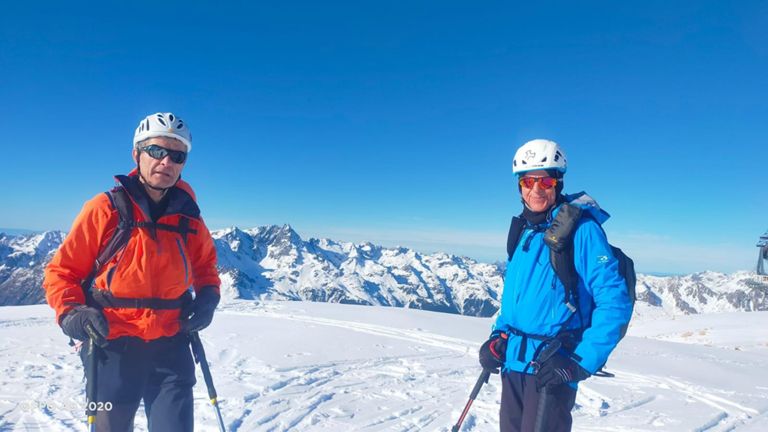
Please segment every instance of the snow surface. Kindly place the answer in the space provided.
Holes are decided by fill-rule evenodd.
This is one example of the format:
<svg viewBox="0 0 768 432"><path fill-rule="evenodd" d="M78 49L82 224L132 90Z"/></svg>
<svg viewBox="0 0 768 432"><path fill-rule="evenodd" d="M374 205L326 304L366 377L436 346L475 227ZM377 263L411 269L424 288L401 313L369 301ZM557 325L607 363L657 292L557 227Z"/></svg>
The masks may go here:
<svg viewBox="0 0 768 432"><path fill-rule="evenodd" d="M488 334L492 319L396 308L322 303L237 301L222 305L211 327L202 333L228 431L447 431L455 422L480 371L476 361L476 350ZM640 309L628 335L608 363L616 378L592 378L581 384L574 415L574 431L767 431L768 421L768 312L742 312L675 317ZM86 430L83 411L84 386L78 357L54 323L53 312L45 305L0 307L0 431L55 431ZM495 375L478 396L462 431L496 431L501 387ZM196 431L218 431L199 368L195 392ZM146 431L145 416L140 408L135 430Z"/></svg>

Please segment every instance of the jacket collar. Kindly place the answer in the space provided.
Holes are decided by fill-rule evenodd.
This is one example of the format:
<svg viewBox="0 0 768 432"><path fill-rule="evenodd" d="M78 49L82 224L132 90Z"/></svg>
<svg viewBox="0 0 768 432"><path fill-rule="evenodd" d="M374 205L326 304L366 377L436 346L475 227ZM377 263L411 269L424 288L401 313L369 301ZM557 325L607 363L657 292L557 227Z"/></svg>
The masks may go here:
<svg viewBox="0 0 768 432"><path fill-rule="evenodd" d="M190 186L180 178L177 183L166 192L168 200L168 204L165 215L179 214L191 218L196 219L200 219L200 210L195 201L195 195ZM132 200L140 209L144 216L144 219L148 221L150 215L148 198L138 177L138 173L135 168L127 175L118 175L114 177L120 185L124 188Z"/></svg>

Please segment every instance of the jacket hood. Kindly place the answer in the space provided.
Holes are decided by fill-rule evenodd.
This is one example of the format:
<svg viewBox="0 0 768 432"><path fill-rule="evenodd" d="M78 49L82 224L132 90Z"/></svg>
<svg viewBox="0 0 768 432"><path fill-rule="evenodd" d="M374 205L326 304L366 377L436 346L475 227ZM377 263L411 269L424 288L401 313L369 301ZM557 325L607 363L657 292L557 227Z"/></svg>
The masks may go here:
<svg viewBox="0 0 768 432"><path fill-rule="evenodd" d="M601 208L594 199L585 192L583 191L578 193L565 195L565 202L566 202L572 205L580 207L584 211L590 213L591 217L595 219L600 225L604 224L610 217L610 214Z"/></svg>

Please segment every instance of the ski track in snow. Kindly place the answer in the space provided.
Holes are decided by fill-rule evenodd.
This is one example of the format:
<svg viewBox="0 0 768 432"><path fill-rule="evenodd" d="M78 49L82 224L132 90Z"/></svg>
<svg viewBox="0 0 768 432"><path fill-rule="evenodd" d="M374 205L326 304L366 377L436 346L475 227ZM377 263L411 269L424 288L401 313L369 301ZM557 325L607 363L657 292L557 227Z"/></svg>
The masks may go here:
<svg viewBox="0 0 768 432"><path fill-rule="evenodd" d="M246 303L219 311L215 329L202 337L219 395L220 404L228 431L448 431L458 417L479 372L475 354L490 320L477 320L479 340L452 337L425 330L420 326L401 328L366 322L366 313L388 313L363 307L348 319L331 319L314 312L314 305ZM643 372L620 363L621 369L612 369L615 379L591 379L581 384L574 412L574 431L651 431L740 432L768 430L768 397L764 378L749 389L710 387L673 374ZM37 316L0 320L0 431L86 431L83 412L84 386L80 362L50 318ZM495 375L480 393L464 423L463 431L496 431L501 386ZM216 421L198 368L198 385L194 388L196 431L217 431ZM319 356L325 343L336 350L348 343L350 348L359 348L355 355ZM142 406L137 414L136 431L147 430ZM266 341L258 331L257 325L273 325ZM295 335L304 333L323 339L302 341ZM726 358L722 363L737 368L741 363ZM253 328L242 329L243 323L256 323Z"/></svg>
<svg viewBox="0 0 768 432"><path fill-rule="evenodd" d="M757 410L729 400L714 393L708 392L698 386L684 383L667 377L635 374L623 371L617 371L617 376L624 377L623 382L620 377L614 384L628 384L632 387L644 387L648 390L665 387L681 396L712 407L718 412L699 426L693 428L694 431L734 430L740 425L745 425L757 420L761 413ZM462 353L477 349L477 343L419 331L403 330L369 324L298 315L283 315L273 312L262 313L275 318L293 320L340 328L403 340ZM657 400L656 394L611 406L614 401L609 397L601 394L590 387L588 382L580 385L575 416L603 417L643 407ZM416 420L405 422L401 421L397 430L412 430L410 426L415 426L417 431L427 427L435 418L435 412L425 416L415 416ZM379 426L403 417L413 417L422 407L417 407L388 415L377 420L367 426ZM385 358L381 361L364 367L380 366L386 363ZM495 411L486 421L494 422ZM473 429L469 421L464 429ZM249 315L241 312L228 312L234 314ZM404 371L397 371L396 376ZM638 430L645 430L641 426Z"/></svg>
<svg viewBox="0 0 768 432"><path fill-rule="evenodd" d="M360 430L389 430L416 431L430 427L442 414L434 409L426 410L418 404L418 400L427 400L445 393L447 389L427 382L440 380L436 373L425 373L422 361L436 361L457 356L451 353L428 351L428 353L405 357L401 355L372 359L343 361L292 368L276 368L269 371L268 375L277 376L277 380L245 398L243 409L245 415L233 422L234 430L250 430L285 431L294 428L300 430L312 426L327 429L343 430L349 424L342 421L361 417L365 418ZM320 325L391 338L464 354L469 349L477 350L477 343L419 331L403 330L383 326L299 315L287 315L271 312L266 312L259 315ZM381 413L364 413L349 407L354 407L358 398L380 404L393 400L412 407L392 412L380 407ZM323 409L324 405L336 399L340 402L330 409ZM271 410L279 412L257 417L252 414ZM223 312L232 315L251 316L254 314L242 312ZM244 366L241 362L238 368L242 371ZM235 359L229 354L229 362ZM388 383L382 386L382 380Z"/></svg>
<svg viewBox="0 0 768 432"><path fill-rule="evenodd" d="M273 318L292 320L340 328L351 331L360 332L418 343L422 345L446 349L464 353L469 349L478 349L480 344L475 341L469 341L440 335L432 333L423 333L422 331L406 330L383 326L363 323L355 321L347 321L323 318L312 317L303 315L285 315L274 312L266 312L258 315L265 316L269 316ZM255 314L240 312L228 312L224 312L225 314L252 316Z"/></svg>
<svg viewBox="0 0 768 432"><path fill-rule="evenodd" d="M677 395L688 403L699 403L713 408L713 414L704 418L702 423L689 429L695 432L714 431L739 431L739 427L764 424L768 429L767 412L748 407L719 395L717 391L711 391L698 385L683 382L672 378L653 375L642 375L615 369L616 378L606 381L610 385L621 386L643 394L662 389ZM577 412L582 411L591 416L596 417L610 416L623 412L644 407L658 401L662 403L671 398L667 395L654 394L614 406L611 398L592 389L593 381L580 384L576 402ZM657 413L650 417L647 428L638 425L636 430L657 430L661 415ZM608 428L604 430L625 430L623 429Z"/></svg>

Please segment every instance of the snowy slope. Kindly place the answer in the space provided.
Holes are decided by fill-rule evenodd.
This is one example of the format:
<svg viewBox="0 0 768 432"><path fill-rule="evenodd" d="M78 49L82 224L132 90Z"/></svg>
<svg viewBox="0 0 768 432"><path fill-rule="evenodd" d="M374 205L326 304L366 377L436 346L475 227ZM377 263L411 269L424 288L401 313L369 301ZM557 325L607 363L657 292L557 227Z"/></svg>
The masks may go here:
<svg viewBox="0 0 768 432"><path fill-rule="evenodd" d="M229 431L446 431L455 422L480 371L476 363L476 351L488 333L491 319L395 308L355 306L325 303L234 301L222 307L211 327L202 333ZM652 313L641 313L608 365L617 378L593 378L582 384L574 414L576 431L768 431L768 312L715 314L668 318ZM53 322L53 312L45 306L0 307L0 431L56 431L85 430L81 406L84 396L81 370L77 358ZM496 376L481 392L464 427L468 431L496 431L500 387ZM217 431L200 373L195 391L197 431ZM147 430L142 415L137 418L137 431Z"/></svg>

